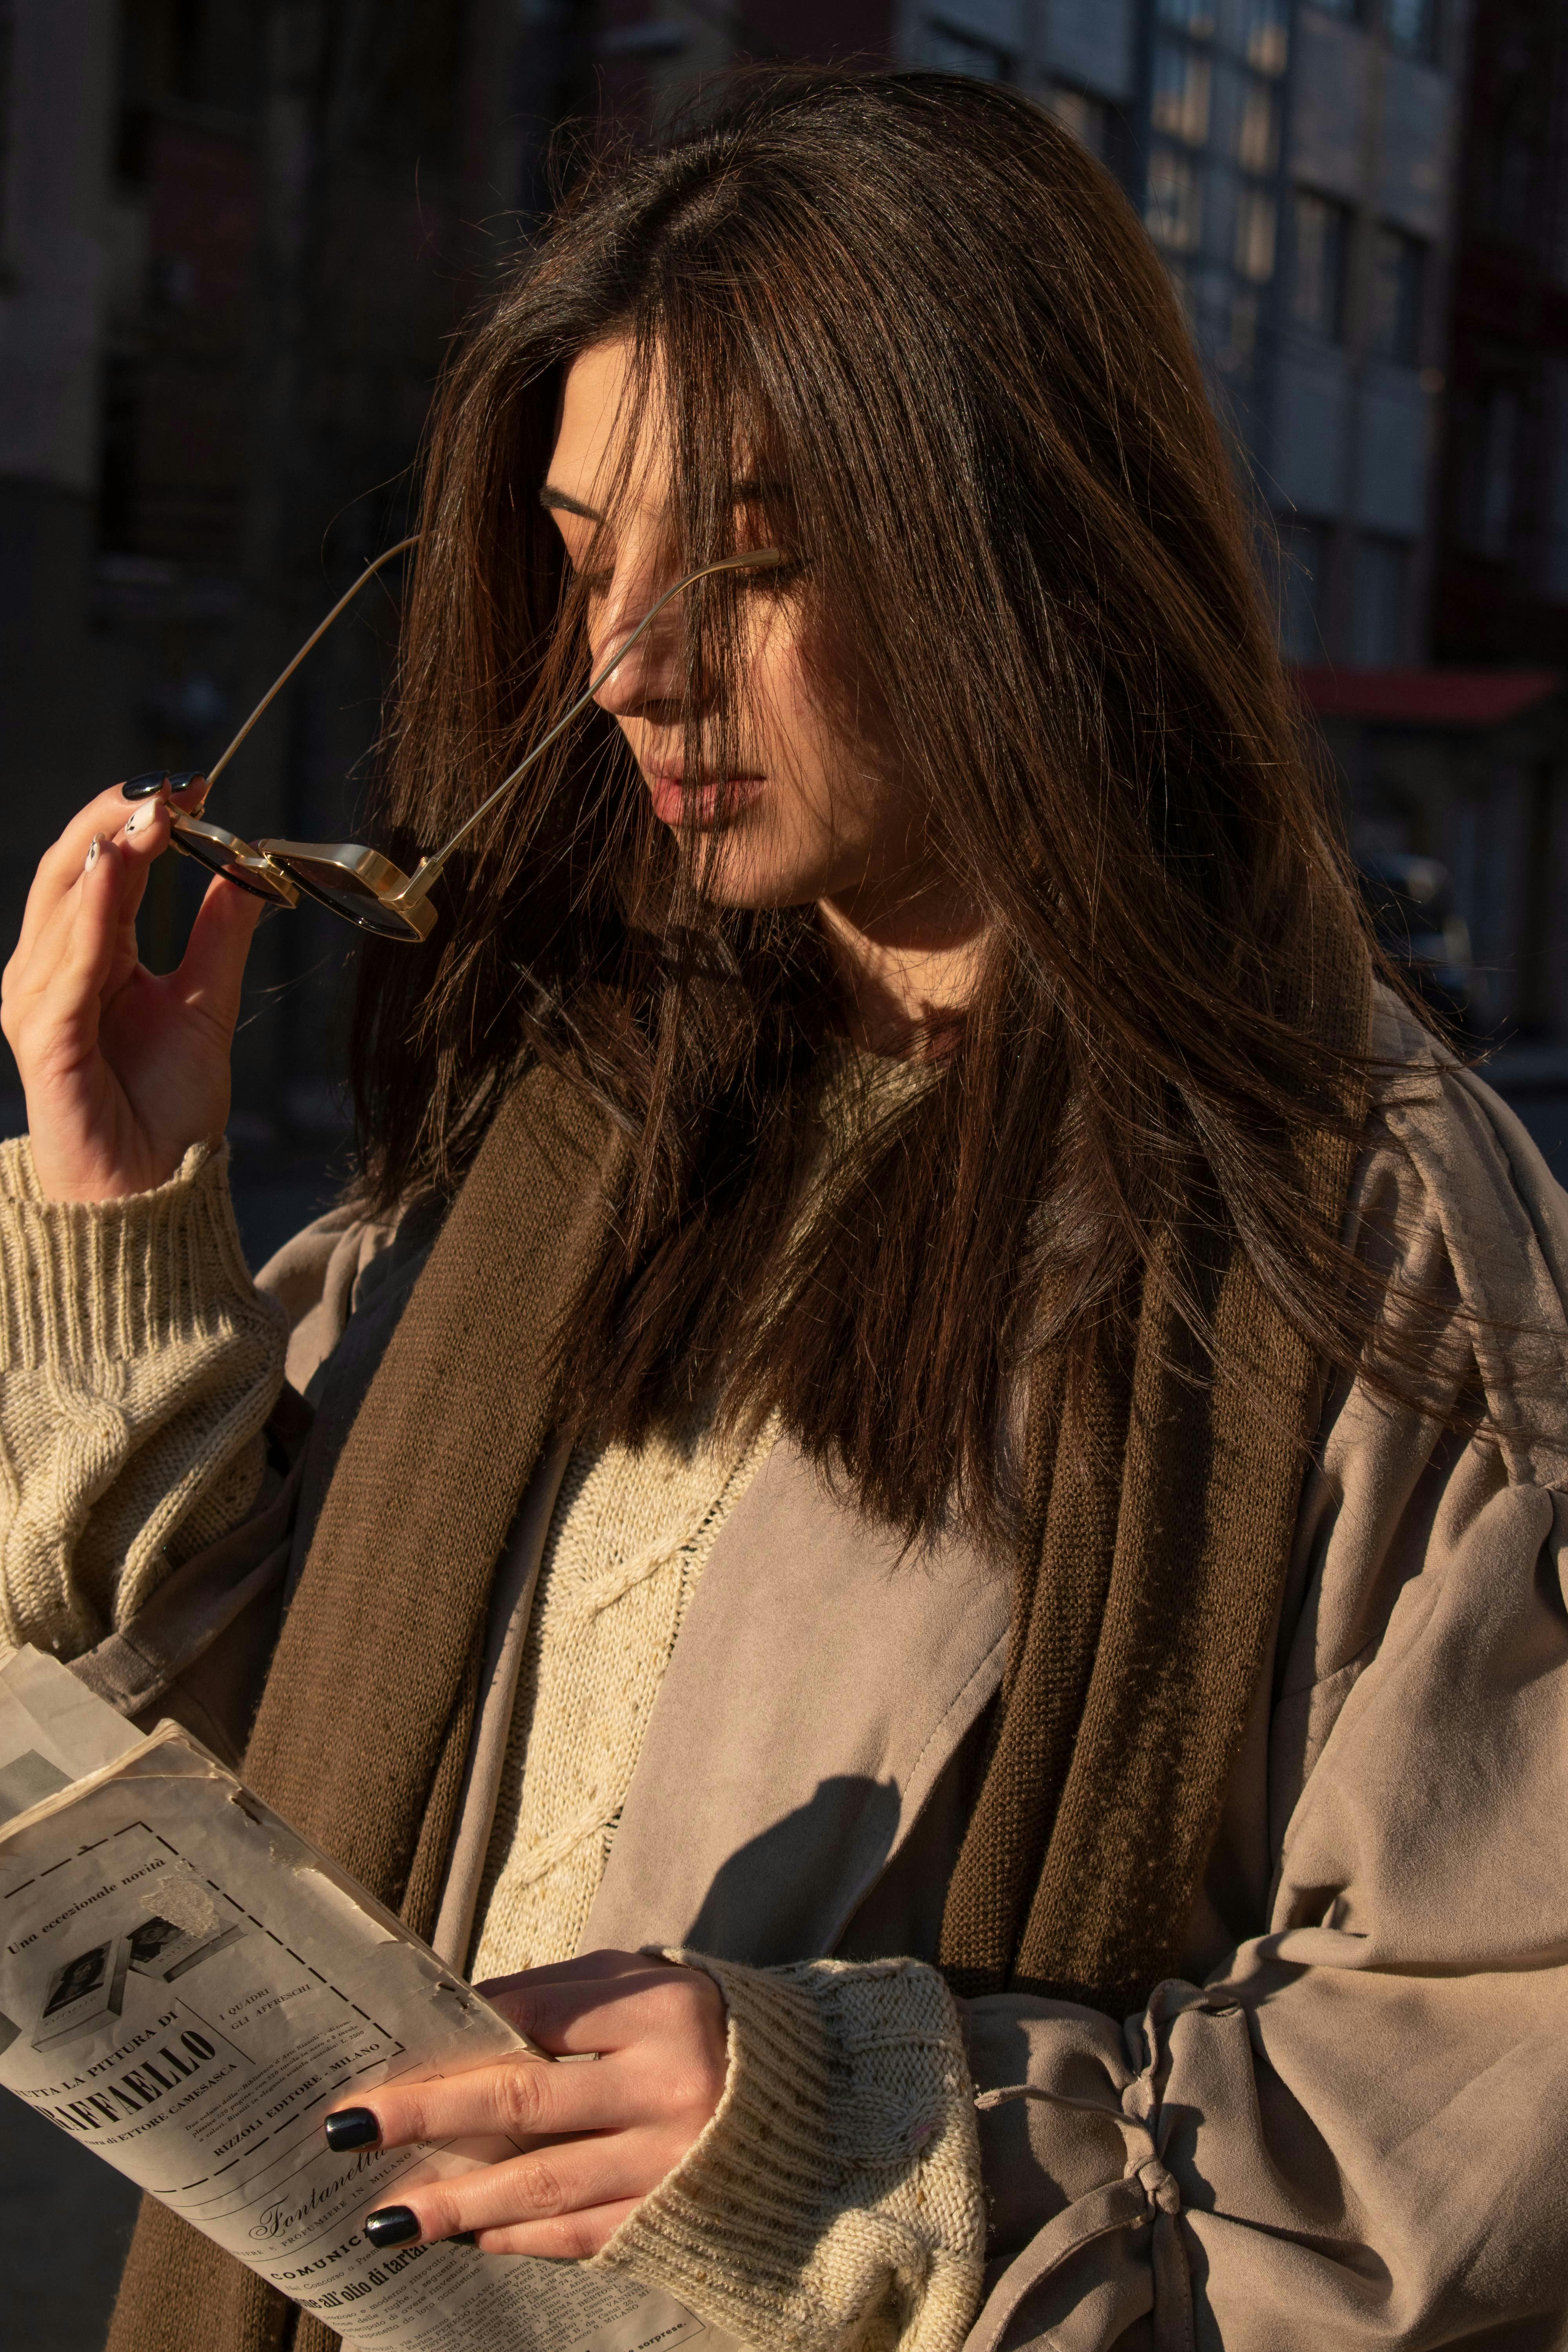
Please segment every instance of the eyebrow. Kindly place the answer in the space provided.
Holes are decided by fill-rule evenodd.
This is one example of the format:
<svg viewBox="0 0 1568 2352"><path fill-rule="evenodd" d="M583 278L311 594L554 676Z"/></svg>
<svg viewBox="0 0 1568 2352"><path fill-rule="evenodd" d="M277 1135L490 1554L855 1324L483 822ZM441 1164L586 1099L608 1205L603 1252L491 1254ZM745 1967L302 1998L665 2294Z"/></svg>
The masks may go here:
<svg viewBox="0 0 1568 2352"><path fill-rule="evenodd" d="M598 524L604 524L607 519L603 513L547 481L539 492L539 504L546 510L566 512ZM734 483L731 495L737 504L764 503L769 494L765 485L754 480L747 479Z"/></svg>
<svg viewBox="0 0 1568 2352"><path fill-rule="evenodd" d="M546 483L539 493L539 504L547 510L562 510L596 523L603 524L606 518L600 512L552 485Z"/></svg>

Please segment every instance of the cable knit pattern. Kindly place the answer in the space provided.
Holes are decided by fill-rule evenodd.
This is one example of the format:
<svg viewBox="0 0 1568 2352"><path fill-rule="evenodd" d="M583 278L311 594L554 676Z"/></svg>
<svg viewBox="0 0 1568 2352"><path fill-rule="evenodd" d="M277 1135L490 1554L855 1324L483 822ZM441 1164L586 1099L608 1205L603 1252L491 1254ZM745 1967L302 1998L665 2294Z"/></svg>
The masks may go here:
<svg viewBox="0 0 1568 2352"><path fill-rule="evenodd" d="M288 1326L281 1307L254 1288L229 1202L226 1149L194 1148L169 1183L120 1202L80 1205L43 1196L26 1137L0 1144L0 1637L73 1655L127 1622L174 1565L228 1530L254 1504L264 1472L263 1426L280 1389Z"/></svg>
<svg viewBox="0 0 1568 2352"><path fill-rule="evenodd" d="M575 1450L552 1515L520 1671L518 1692L479 1908L471 1973L476 1980L568 1959L577 1953L658 1692L692 1594L721 1528L770 1452L776 1433L771 1423L751 1444L716 1444L706 1430L659 1431L637 1451L617 1443Z"/></svg>
<svg viewBox="0 0 1568 2352"><path fill-rule="evenodd" d="M976 2124L962 2033L952 1999L937 1971L910 1959L857 1964L821 1960L767 1969L737 1967L690 1952L666 1956L708 1972L722 1990L729 2010L729 2076L720 2108L686 2158L621 2226L597 2260L677 2295L700 2316L766 2352L951 2352L963 2341L979 2302L986 2231Z"/></svg>

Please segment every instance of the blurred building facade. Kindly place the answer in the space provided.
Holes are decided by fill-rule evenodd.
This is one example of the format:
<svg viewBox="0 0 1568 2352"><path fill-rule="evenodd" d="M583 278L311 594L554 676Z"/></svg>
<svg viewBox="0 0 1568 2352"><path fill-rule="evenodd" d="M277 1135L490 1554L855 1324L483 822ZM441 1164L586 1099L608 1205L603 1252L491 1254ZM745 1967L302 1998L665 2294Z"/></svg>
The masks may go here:
<svg viewBox="0 0 1568 2352"><path fill-rule="evenodd" d="M1439 660L1469 663L1562 662L1568 644L1568 12L1558 0L1481 0L1473 26L1466 126L1458 183L1451 349L1450 434L1442 491L1434 638Z"/></svg>
<svg viewBox="0 0 1568 2352"><path fill-rule="evenodd" d="M944 0L939 14L921 1L905 36L911 53L978 69L983 28L997 69L1032 88L1123 177L1181 290L1222 412L1233 424L1284 539L1283 625L1291 657L1374 666L1423 659L1436 540L1436 481L1457 142L1468 25L1462 0L1057 0L1026 11L999 0Z"/></svg>
<svg viewBox="0 0 1568 2352"><path fill-rule="evenodd" d="M880 58L1010 82L1037 98L1118 173L1160 247L1185 305L1215 394L1284 540L1282 625L1292 658L1378 667L1426 659L1437 541L1439 467L1458 156L1471 0L859 0L812 12L750 0L737 11L626 0L601 41L616 54L619 101L657 105L727 56L808 53Z"/></svg>
<svg viewBox="0 0 1568 2352"><path fill-rule="evenodd" d="M151 764L202 765L370 552L402 534L410 467L447 341L515 229L515 207L541 124L574 99L552 72L549 26L525 23L514 5L455 6L420 0L11 0L0 12L0 758L17 819L0 852L0 926L14 934L27 875L63 816L93 790ZM353 827L354 767L374 740L392 629L386 598L330 642L223 781L221 814L237 829L341 835ZM266 926L257 946L258 1017L241 1032L237 1072L241 1129L332 1129L342 1039L342 945L313 913ZM195 877L171 858L156 868L142 934L154 961L172 953L195 896ZM522 53L533 53L531 88L515 87Z"/></svg>
<svg viewBox="0 0 1568 2352"><path fill-rule="evenodd" d="M1450 878L1473 958L1468 1006L1474 1037L1568 1045L1568 699L1562 673L1551 668L1464 667L1371 670L1312 668L1300 675L1342 781L1354 848L1364 863L1400 855L1436 860ZM1568 1087L1568 1058L1561 1057L1553 1083Z"/></svg>
<svg viewBox="0 0 1568 2352"><path fill-rule="evenodd" d="M1471 22L1453 208L1445 396L1447 431L1431 502L1434 528L1430 651L1436 671L1397 670L1363 679L1312 676L1308 685L1343 772L1358 846L1432 856L1448 868L1475 942L1483 1025L1568 1045L1568 14L1558 0L1477 0Z"/></svg>
<svg viewBox="0 0 1568 2352"><path fill-rule="evenodd" d="M10 933L38 848L89 790L155 761L204 761L363 560L405 528L409 471L446 342L544 202L551 131L568 116L661 117L705 76L739 58L923 63L1013 82L1047 106L1119 174L1170 266L1223 415L1279 531L1281 629L1293 659L1378 670L1446 660L1556 662L1568 562L1568 472L1552 455L1568 435L1568 342L1561 348L1562 0L0 0L0 761L16 815L0 849L0 925ZM395 598L371 594L366 614L328 641L223 781L221 814L238 829L340 835L350 827L390 654ZM253 1128L326 1129L342 1052L344 943L327 922L305 912L265 926L258 949L258 1013L241 1035L237 1103ZM163 860L144 926L153 956L173 952L192 887ZM1357 786L1353 812L1377 824L1406 822ZM1518 124L1537 161L1521 176Z"/></svg>

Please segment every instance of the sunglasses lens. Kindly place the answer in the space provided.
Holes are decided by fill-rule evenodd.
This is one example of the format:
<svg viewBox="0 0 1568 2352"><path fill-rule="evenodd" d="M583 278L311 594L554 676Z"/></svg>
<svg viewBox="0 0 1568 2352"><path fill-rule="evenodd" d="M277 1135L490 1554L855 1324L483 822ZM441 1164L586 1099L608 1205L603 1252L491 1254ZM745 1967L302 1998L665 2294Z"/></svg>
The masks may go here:
<svg viewBox="0 0 1568 2352"><path fill-rule="evenodd" d="M279 861L300 890L375 936L405 942L417 940L420 935L416 927L394 908L385 905L371 887L342 866L328 861L290 856Z"/></svg>
<svg viewBox="0 0 1568 2352"><path fill-rule="evenodd" d="M185 828L178 828L171 833L171 846L244 890L270 903L290 904L289 891L269 879L264 872L240 862L221 841Z"/></svg>

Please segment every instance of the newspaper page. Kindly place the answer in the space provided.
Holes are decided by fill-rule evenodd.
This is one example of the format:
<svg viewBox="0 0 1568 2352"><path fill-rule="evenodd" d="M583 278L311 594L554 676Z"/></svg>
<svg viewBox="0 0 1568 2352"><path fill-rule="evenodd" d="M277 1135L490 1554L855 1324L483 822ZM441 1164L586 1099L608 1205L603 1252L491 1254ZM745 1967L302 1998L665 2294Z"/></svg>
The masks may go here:
<svg viewBox="0 0 1568 2352"><path fill-rule="evenodd" d="M333 2156L321 2135L322 2116L386 2081L456 2074L530 2048L501 2017L325 1855L293 1831L174 1723L142 1737L55 1661L23 1649L0 1668L0 2083L335 2330L352 2346L404 2352L727 2352L734 2340L620 2274L442 2242L379 2252L362 2235L363 2217L424 2179L515 2154L506 2139Z"/></svg>

